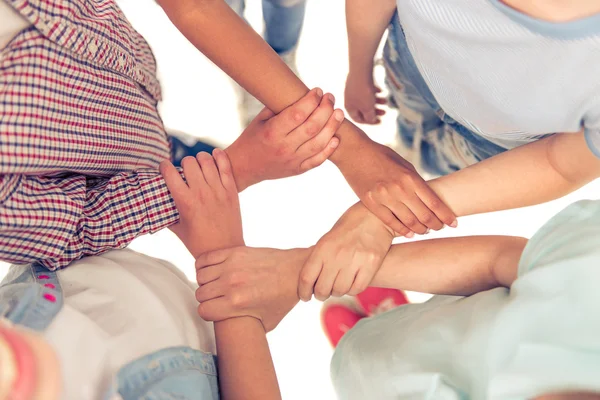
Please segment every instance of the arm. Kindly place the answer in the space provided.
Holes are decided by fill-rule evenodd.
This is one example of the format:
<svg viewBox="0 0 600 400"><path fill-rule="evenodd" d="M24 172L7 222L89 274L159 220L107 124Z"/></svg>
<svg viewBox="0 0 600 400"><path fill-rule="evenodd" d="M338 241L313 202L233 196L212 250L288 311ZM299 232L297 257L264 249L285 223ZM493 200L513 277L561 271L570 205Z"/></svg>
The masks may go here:
<svg viewBox="0 0 600 400"><path fill-rule="evenodd" d="M238 195L231 165L225 152L215 149L214 158L205 153L200 153L196 159L186 157L182 162L186 183L181 177L178 171L168 163L161 164L161 171L181 215L181 223L174 231L187 247L201 253L244 244ZM222 398L226 400L249 399L281 399L279 388L266 337L265 329L261 321L252 317L242 316L214 323L218 356L219 382Z"/></svg>
<svg viewBox="0 0 600 400"><path fill-rule="evenodd" d="M378 99L375 94L380 90L374 85L373 71L374 67L373 60L383 35L393 16L396 9L396 0L380 0L374 2L370 0L346 0L346 19L349 48L349 73L347 78L345 94L345 104L349 114L355 121L363 123L379 123L377 116L385 114L383 110L376 109L376 104L384 104L386 99Z"/></svg>
<svg viewBox="0 0 600 400"><path fill-rule="evenodd" d="M167 15L191 43L249 92L276 114L306 94L307 88L248 24L235 14L223 0L158 0ZM455 218L451 211L439 200L410 164L391 150L370 140L365 133L346 119L336 132L340 140L339 146L329 159L336 164L350 185L367 207L400 235L405 235L412 231L424 234L428 228L439 230L445 225L451 226ZM309 163L306 168L313 168L319 164Z"/></svg>
<svg viewBox="0 0 600 400"><path fill-rule="evenodd" d="M248 399L246 400L261 399L269 400L281 399L278 383L268 345L264 328L260 320L252 317L239 317L215 322L215 332L217 348L219 359L219 376L221 395L224 400Z"/></svg>
<svg viewBox="0 0 600 400"><path fill-rule="evenodd" d="M559 134L509 151L447 176L430 181L430 186L443 201L459 216L509 209L542 203L568 194L600 176L600 161L589 149L583 133L570 134ZM305 265L300 277L299 294L304 301L310 299L314 290L315 295L322 300L333 294L338 294L337 286L352 294L361 290L379 268L392 240L392 234L361 204L356 204L346 212L330 232L320 239ZM357 270L362 279L355 278L354 285L360 284L356 290L348 291L342 280L345 274L353 275ZM345 248L355 249L352 253L339 250ZM336 281L327 278L333 273ZM322 281L326 281L325 290Z"/></svg>
<svg viewBox="0 0 600 400"><path fill-rule="evenodd" d="M393 245L377 274L371 282L370 286L393 288L436 294L457 295L469 295L497 287L509 287L517 276L517 269L521 254L527 242L524 238L500 236L475 236L429 240Z"/></svg>
<svg viewBox="0 0 600 400"><path fill-rule="evenodd" d="M356 73L372 77L373 67L373 61L378 47L385 32L393 17L396 7L396 0L382 0L375 2L368 0L346 0L346 18L349 46L349 61L350 73Z"/></svg>
<svg viewBox="0 0 600 400"><path fill-rule="evenodd" d="M519 147L478 163L465 169L431 181L430 186L450 207L457 215L462 216L528 206L542 203L562 197L580 188L600 176L600 160L592 153L587 144L583 132L578 133L562 133Z"/></svg>
<svg viewBox="0 0 600 400"><path fill-rule="evenodd" d="M159 0L158 2L172 21L191 43L220 68L272 111L278 113L305 95L309 90L285 64L261 37L222 0L200 0L196 1L178 0ZM352 149L358 149L363 142L370 141L364 133L349 122L345 122L338 131L341 141L340 146L331 158L332 161L348 156Z"/></svg>
<svg viewBox="0 0 600 400"><path fill-rule="evenodd" d="M195 295L201 303L199 313L206 320L217 321L238 316L252 316L261 320L268 330L274 329L281 320L299 301L297 286L301 278L300 270L312 252L312 248L283 250L241 247L237 247L203 254L196 260L197 276L200 287ZM380 268L371 282L370 286L404 289L437 294L466 295L501 286L509 287L516 278L519 260L527 240L522 238L496 236L428 240L392 246ZM373 219L382 224L373 214Z"/></svg>

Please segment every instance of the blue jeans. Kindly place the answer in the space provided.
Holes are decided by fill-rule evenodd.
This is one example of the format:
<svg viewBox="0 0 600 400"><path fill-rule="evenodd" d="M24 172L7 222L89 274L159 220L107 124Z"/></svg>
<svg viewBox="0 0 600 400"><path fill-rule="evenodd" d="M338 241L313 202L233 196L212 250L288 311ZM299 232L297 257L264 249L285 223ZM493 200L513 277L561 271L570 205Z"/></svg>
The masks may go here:
<svg viewBox="0 0 600 400"><path fill-rule="evenodd" d="M402 145L413 152L413 164L434 175L446 175L493 156L507 150L468 129L446 114L434 97L420 73L411 54L397 13L388 29L388 38L384 48L384 63L386 70L386 85L389 90L389 101L391 106L398 109L397 127Z"/></svg>
<svg viewBox="0 0 600 400"><path fill-rule="evenodd" d="M306 6L306 0L262 0L263 15L265 26L264 39L278 54L282 54L291 50L297 45L303 25ZM239 15L243 17L245 9L245 0L226 0L232 9Z"/></svg>

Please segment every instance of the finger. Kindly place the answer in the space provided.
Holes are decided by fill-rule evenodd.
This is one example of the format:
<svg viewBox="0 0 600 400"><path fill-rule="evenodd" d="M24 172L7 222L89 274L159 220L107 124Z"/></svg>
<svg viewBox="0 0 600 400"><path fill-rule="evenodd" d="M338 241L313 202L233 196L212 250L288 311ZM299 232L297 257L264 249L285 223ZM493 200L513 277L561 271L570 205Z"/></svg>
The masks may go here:
<svg viewBox="0 0 600 400"><path fill-rule="evenodd" d="M301 160L306 160L316 155L326 149L331 140L341 125L344 119L343 110L337 109L330 117L327 123L317 135L305 143L297 149L296 154Z"/></svg>
<svg viewBox="0 0 600 400"><path fill-rule="evenodd" d="M422 185L418 185L415 192L425 205L427 207L436 215L438 219L448 226L455 228L459 225L455 215L452 211L435 193L427 184L425 181Z"/></svg>
<svg viewBox="0 0 600 400"><path fill-rule="evenodd" d="M388 103L388 100L386 98L376 97L376 104L380 104L383 105Z"/></svg>
<svg viewBox="0 0 600 400"><path fill-rule="evenodd" d="M362 262L364 260L354 260L352 266L349 265L340 271L335 280L332 288L331 295L335 297L340 297L346 295L350 290L352 286L358 271L366 267Z"/></svg>
<svg viewBox="0 0 600 400"><path fill-rule="evenodd" d="M300 168L301 173L303 173L319 166L327 160L335 151L339 145L339 138L333 137L325 148L318 154L306 160L301 163Z"/></svg>
<svg viewBox="0 0 600 400"><path fill-rule="evenodd" d="M381 93L382 91L382 89L380 87L376 86L375 87L375 92L377 93Z"/></svg>
<svg viewBox="0 0 600 400"><path fill-rule="evenodd" d="M320 104L304 123L294 130L287 136L286 140L291 147L296 151L297 151L299 147L306 143L319 134L327 124L334 112L333 104L335 100L332 94L327 93L322 98Z"/></svg>
<svg viewBox="0 0 600 400"><path fill-rule="evenodd" d="M392 203L390 209L397 219L401 221L404 226L411 230L411 231L421 235L426 233L428 228L421 223L413 211L406 205L400 201L396 200L399 197L395 196L392 196Z"/></svg>
<svg viewBox="0 0 600 400"><path fill-rule="evenodd" d="M404 203L418 219L420 223L429 229L432 229L437 231L443 228L444 224L422 201L415 193L415 197Z"/></svg>
<svg viewBox="0 0 600 400"><path fill-rule="evenodd" d="M306 142L296 149L296 154L298 158L305 159L310 158L323 150L334 136L344 120L344 114L342 110L336 109L330 116L327 122L316 136Z"/></svg>
<svg viewBox="0 0 600 400"><path fill-rule="evenodd" d="M197 161L200 165L202 174L203 174L206 182L210 188L215 189L223 188L216 165L214 160L210 154L206 152L201 152L196 155Z"/></svg>
<svg viewBox="0 0 600 400"><path fill-rule="evenodd" d="M361 293L367 289L374 275L374 271L367 268L363 268L358 271L350 289L348 292L349 295L355 296Z"/></svg>
<svg viewBox="0 0 600 400"><path fill-rule="evenodd" d="M314 287L314 292L315 298L321 301L324 301L330 297L333 287L334 282L341 270L335 265L328 265L323 268Z"/></svg>
<svg viewBox="0 0 600 400"><path fill-rule="evenodd" d="M317 280L322 269L323 263L317 251L315 250L304 265L300 274L298 293L299 298L304 301L311 301L315 283Z"/></svg>
<svg viewBox="0 0 600 400"><path fill-rule="evenodd" d="M404 236L408 238L414 237L414 233L409 229L396 217L392 211L381 202L377 196L372 193L369 193L365 202L364 203L371 212L377 216L380 220L394 231L399 236Z"/></svg>
<svg viewBox="0 0 600 400"><path fill-rule="evenodd" d="M376 109L376 115L378 116L382 116L386 114L386 111L381 109Z"/></svg>
<svg viewBox="0 0 600 400"><path fill-rule="evenodd" d="M168 189L177 205L177 203L181 197L186 194L189 189L186 183L182 178L180 173L173 165L173 164L167 161L162 161L159 167L159 170L164 179Z"/></svg>
<svg viewBox="0 0 600 400"><path fill-rule="evenodd" d="M266 121L271 118L275 116L275 113L271 111L268 107L264 107L261 111L255 118L254 120L262 121Z"/></svg>
<svg viewBox="0 0 600 400"><path fill-rule="evenodd" d="M204 285L214 281L220 278L221 273L222 269L219 265L209 266L204 268L198 269L196 275L196 280L199 285Z"/></svg>
<svg viewBox="0 0 600 400"><path fill-rule="evenodd" d="M196 299L198 302L202 302L224 296L224 291L223 286L221 281L217 279L217 280L210 282L199 287L196 291Z"/></svg>
<svg viewBox="0 0 600 400"><path fill-rule="evenodd" d="M213 156L215 159L219 173L222 185L228 191L234 192L237 194L238 191L234 177L232 167L227 153L218 148L213 151Z"/></svg>
<svg viewBox="0 0 600 400"><path fill-rule="evenodd" d="M319 106L323 93L321 89L317 88L310 91L302 98L297 102L287 108L266 122L269 132L274 132L279 136L284 137L305 122L306 120L315 110Z"/></svg>
<svg viewBox="0 0 600 400"><path fill-rule="evenodd" d="M197 161L195 157L187 156L181 162L187 184L189 188L196 191L200 189L207 184L203 174Z"/></svg>
<svg viewBox="0 0 600 400"><path fill-rule="evenodd" d="M221 249L223 250L218 250L201 254L196 260L195 265L196 270L210 266L220 264L226 261L231 253L231 249Z"/></svg>
<svg viewBox="0 0 600 400"><path fill-rule="evenodd" d="M224 320L230 318L243 316L235 312L227 300L223 296L209 301L204 302L199 305L197 310L200 317L207 321L219 321Z"/></svg>

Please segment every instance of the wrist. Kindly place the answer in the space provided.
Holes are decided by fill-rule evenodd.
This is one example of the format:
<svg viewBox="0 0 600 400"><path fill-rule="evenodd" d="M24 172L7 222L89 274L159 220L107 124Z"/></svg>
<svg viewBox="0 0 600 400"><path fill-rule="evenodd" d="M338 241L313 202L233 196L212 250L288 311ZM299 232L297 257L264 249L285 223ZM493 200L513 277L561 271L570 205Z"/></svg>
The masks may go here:
<svg viewBox="0 0 600 400"><path fill-rule="evenodd" d="M233 174L238 191L241 192L250 186L257 183L252 175L250 164L247 153L235 142L224 150L230 160Z"/></svg>
<svg viewBox="0 0 600 400"><path fill-rule="evenodd" d="M373 57L366 57L362 55L356 57L350 56L349 63L349 76L354 76L358 78L366 78L373 79L373 73L375 64Z"/></svg>
<svg viewBox="0 0 600 400"><path fill-rule="evenodd" d="M381 232L385 231L389 237L390 243L397 234L391 228L384 223L374 214L360 201L359 201L348 210L348 212L352 212L354 216L360 220L362 224L367 224L374 227L381 228Z"/></svg>
<svg viewBox="0 0 600 400"><path fill-rule="evenodd" d="M290 260L289 267L293 269L294 273L297 273L298 276L304 264L310 255L312 251L314 246L309 248L298 248L287 250L289 259Z"/></svg>
<svg viewBox="0 0 600 400"><path fill-rule="evenodd" d="M360 153L375 143L359 128L350 121L346 119L337 131L336 135L340 140L339 146L334 153L330 156L329 160L333 162L345 175L344 171L349 170L355 165L360 156Z"/></svg>

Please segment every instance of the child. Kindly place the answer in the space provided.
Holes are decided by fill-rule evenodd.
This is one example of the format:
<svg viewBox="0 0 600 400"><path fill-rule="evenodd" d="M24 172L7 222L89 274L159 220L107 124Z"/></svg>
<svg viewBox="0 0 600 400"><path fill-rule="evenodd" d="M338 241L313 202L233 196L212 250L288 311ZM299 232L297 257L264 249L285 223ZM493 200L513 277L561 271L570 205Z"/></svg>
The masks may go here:
<svg viewBox="0 0 600 400"><path fill-rule="evenodd" d="M431 173L441 175L455 171L502 152L563 132L568 132L585 139L588 146L575 152L565 152L572 160L589 151L600 157L600 103L597 96L600 81L589 66L596 63L600 49L600 5L590 1L522 2L511 0L475 0L446 2L442 0L406 1L383 0L374 5L367 0L347 0L347 7L350 65L346 88L346 109L357 122L375 123L376 89L373 82L373 57L386 27L390 25L384 52L386 79L392 105L399 109L398 128L402 143L414 150L422 168ZM534 155L544 161L544 148ZM514 159L525 168L525 159ZM564 148L563 140L555 139Z"/></svg>
<svg viewBox="0 0 600 400"><path fill-rule="evenodd" d="M599 276L600 201L583 201L569 207L550 220L529 242L518 238L458 238L405 246L405 252L391 253L386 260L394 258L419 269L413 281L409 266L397 268L379 284L439 294L426 303L405 306L360 323L344 337L337 347L332 364L332 380L341 399L375 398L386 399L406 397L452 399L514 399L537 398L554 393L556 398L573 399L600 398L600 361L598 357L600 324L596 307L600 298L593 284ZM452 251L452 259L446 257Z"/></svg>
<svg viewBox="0 0 600 400"><path fill-rule="evenodd" d="M13 266L0 286L0 399L34 400L59 398L68 400L115 399L130 400L175 398L185 400L251 399L275 399L280 397L263 325L255 318L243 317L215 323L213 334L212 324L197 318L193 286L178 269L168 263L128 250L116 250L96 256L87 256L73 263L72 267L50 272L39 264ZM225 152L216 149L214 159L205 152L183 161L187 184L172 166L163 165L162 170L181 214L180 221L174 230L194 254L230 247L243 245L240 209L232 167ZM218 372L215 357L215 348L219 355Z"/></svg>
<svg viewBox="0 0 600 400"><path fill-rule="evenodd" d="M0 19L15 23L0 24L0 145L0 260L18 263L40 262L50 269L60 268L85 255L94 255L111 249L124 247L137 236L158 231L177 222L178 213L158 172L158 164L170 156L168 139L157 109L160 93L155 64L149 45L135 32L113 0L90 3L84 0L64 2L47 1L36 3L17 0L8 2L0 0ZM240 189L263 180L299 174L323 162L334 150L339 139L331 137L343 114L339 110L334 116L333 97L315 89L301 101L276 117L269 111L263 112L227 150L232 158Z"/></svg>
<svg viewBox="0 0 600 400"><path fill-rule="evenodd" d="M557 199L600 177L600 81L591 67L600 60L600 5L596 2L583 1L527 2L491 0L431 0L385 1L347 0L350 67L346 90L346 107L359 122L375 122L376 89L373 84L373 57L386 27L392 20L384 53L391 101L399 108L398 126L402 140L414 147L422 162L419 166L435 174L451 174L430 183L432 190L443 186L462 199L451 207L455 215L469 215L534 205ZM389 247L367 238L359 218L369 219L364 211L363 215L343 216L329 234L318 243L303 272L300 291L305 300L321 270L328 268L330 275L341 269L354 270L370 259L369 270L376 271ZM361 249L361 257L335 252L344 247ZM331 285L323 281L321 293L320 297L327 296Z"/></svg>
<svg viewBox="0 0 600 400"><path fill-rule="evenodd" d="M177 214L160 180L151 170L168 155L166 137L156 107L160 95L152 54L147 44L133 29L112 0L89 7L84 0L57 5L45 2L33 5L21 0L10 0L10 4L31 26L19 32L2 51L3 105L2 131L6 133L1 147L3 161L1 194L10 196L11 202L0 196L4 209L0 248L2 258L11 262L41 261L50 268L62 267L81 256L123 247L138 235L158 230L177 221ZM455 217L408 163L388 148L370 141L362 131L347 122L340 128L340 138L332 139L330 145L310 146L314 158L294 159L294 175L315 167L334 152L340 156L332 158L361 199L400 236L456 225ZM162 0L161 4L173 21L192 43L272 110L279 112L304 95L307 89L260 38L221 0L195 2L184 0ZM290 144L280 143L274 153L288 158L292 151ZM246 161L254 162L254 148L244 148ZM96 154L100 161L90 165L89 154ZM308 127L310 133L315 135L314 127ZM88 137L79 137L83 129Z"/></svg>
<svg viewBox="0 0 600 400"><path fill-rule="evenodd" d="M402 306L373 318L363 320L345 336L337 347L332 363L332 378L340 399L395 399L399 398L472 399L600 399L600 338L600 319L595 309L600 299L595 283L599 277L600 201L583 201L570 206L550 220L529 242L524 238L493 236L441 239L394 245L373 280L372 285L439 294L427 303ZM293 284L284 282L297 280L304 260L311 249L277 250L239 247L205 254L197 260L198 279L202 284L197 293L201 316L215 320L241 315L250 315L262 319L267 329L273 328L298 300Z"/></svg>

